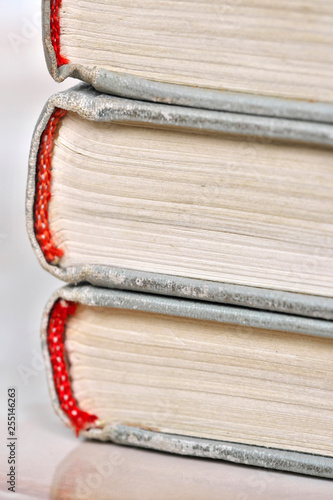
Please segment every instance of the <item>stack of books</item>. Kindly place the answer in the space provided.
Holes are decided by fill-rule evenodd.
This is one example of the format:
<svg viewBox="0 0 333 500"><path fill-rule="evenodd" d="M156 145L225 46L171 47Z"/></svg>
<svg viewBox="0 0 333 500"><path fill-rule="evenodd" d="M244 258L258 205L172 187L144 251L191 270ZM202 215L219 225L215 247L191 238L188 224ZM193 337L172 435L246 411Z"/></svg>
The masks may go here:
<svg viewBox="0 0 333 500"><path fill-rule="evenodd" d="M43 36L48 70L58 82L70 75L85 82L49 98L37 124L31 146L27 195L27 226L33 249L44 269L70 284L57 291L47 303L42 322L42 341L53 404L64 423L88 438L333 478L333 228L333 4L326 0L303 8L302 0L274 5L263 0L188 2L169 0L130 2L105 0L43 0Z"/></svg>

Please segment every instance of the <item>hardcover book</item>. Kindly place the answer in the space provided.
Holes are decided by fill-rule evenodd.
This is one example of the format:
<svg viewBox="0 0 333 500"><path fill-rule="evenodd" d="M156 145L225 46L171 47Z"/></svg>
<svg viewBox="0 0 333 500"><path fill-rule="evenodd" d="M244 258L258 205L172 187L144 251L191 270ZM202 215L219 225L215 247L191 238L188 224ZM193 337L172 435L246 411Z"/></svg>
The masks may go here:
<svg viewBox="0 0 333 500"><path fill-rule="evenodd" d="M173 295L332 319L333 242L333 161L332 157L333 125L321 123L190 108L129 100L99 93L91 87L83 85L52 96L44 109L35 130L31 148L27 200L27 225L32 245L43 267L59 278L72 283L87 281L95 285Z"/></svg>
<svg viewBox="0 0 333 500"><path fill-rule="evenodd" d="M331 28L333 17L333 4L328 0L306 3L302 0L274 3L263 0L254 1L248 0L207 0L203 2L185 2L177 0L158 0L152 4L150 0L135 2L101 0L97 3L91 0L43 0L43 37L48 68L53 78L60 81L70 75L90 83L101 91L133 98L200 107L240 110L249 105L260 113L298 113L298 100L306 101L305 107L316 111L321 120L328 112L332 118L333 86L332 56L333 50L333 33ZM267 102L258 96L272 97L271 105L266 106ZM323 107L321 103L330 104Z"/></svg>
<svg viewBox="0 0 333 500"><path fill-rule="evenodd" d="M42 324L42 342L53 404L60 418L77 433L89 438L175 453L220 459L233 462L333 478L333 438L332 357L333 323L323 320L190 300L84 286L68 286L56 292L46 307Z"/></svg>

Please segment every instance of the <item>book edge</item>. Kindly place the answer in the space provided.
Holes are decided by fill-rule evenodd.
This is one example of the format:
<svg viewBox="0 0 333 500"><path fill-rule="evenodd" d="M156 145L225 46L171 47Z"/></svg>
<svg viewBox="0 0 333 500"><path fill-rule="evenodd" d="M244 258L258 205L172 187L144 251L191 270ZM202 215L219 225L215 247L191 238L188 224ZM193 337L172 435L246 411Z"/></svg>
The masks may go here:
<svg viewBox="0 0 333 500"><path fill-rule="evenodd" d="M234 463L320 477L333 478L333 458L325 456L257 446L216 440L212 440L187 436L170 434L134 427L121 425L107 426L103 429L91 429L82 433L89 439L96 439L102 441L111 441L118 444L183 455L221 460Z"/></svg>
<svg viewBox="0 0 333 500"><path fill-rule="evenodd" d="M139 112L143 121L155 123L186 125L203 129L211 124L218 128L218 118L223 121L226 115L230 117L232 113L215 112L133 101L101 94L84 83L71 89L56 94L49 99L43 109L34 131L30 152L26 198L26 218L27 230L31 244L40 263L45 270L66 282L75 283L87 281L94 285L120 288L172 295L188 298L199 298L206 301L232 304L327 319L333 319L333 298L317 296L223 283L144 272L140 272L108 266L90 265L71 267L65 270L47 262L37 240L34 225L34 206L36 190L36 167L41 137L55 107L76 112L87 119L99 121L118 120L133 120Z"/></svg>
<svg viewBox="0 0 333 500"><path fill-rule="evenodd" d="M86 438L112 442L119 444L151 449L171 453L229 461L230 462L315 476L329 478L333 478L333 458L325 456L299 452L222 441L163 433L125 425L116 424L114 425L106 425L102 428L94 427L87 430L82 430L81 435ZM124 294L132 295L134 299L133 308L138 309L136 302L139 294L132 294L109 290L97 290L92 287L73 287L67 286L56 291L49 300L45 308L42 321L41 332L42 349L45 362L49 390L53 406L60 419L69 427L73 428L73 424L60 406L54 381L47 341L47 335L49 320L49 316L56 301L60 299L86 303L90 301L91 305L98 305L105 306L105 295L108 295L117 307L125 307L122 301ZM179 299L168 299L162 298L166 301L175 301L186 302ZM142 294L145 301L150 300L149 296ZM104 294L104 302L99 293ZM93 295L89 297L88 289ZM154 297L160 302L160 298Z"/></svg>
<svg viewBox="0 0 333 500"><path fill-rule="evenodd" d="M101 92L118 96L137 100L203 109L248 114L262 116L303 120L307 120L326 123L333 123L333 104L322 102L313 102L229 91L192 87L185 85L165 83L146 79L119 72L110 71L96 66L88 67L78 64L69 63L58 66L56 54L51 40L50 17L51 12L50 5L50 0L42 0L42 22L43 44L46 63L49 72L55 81L62 82L68 77L72 77L92 85L96 89Z"/></svg>

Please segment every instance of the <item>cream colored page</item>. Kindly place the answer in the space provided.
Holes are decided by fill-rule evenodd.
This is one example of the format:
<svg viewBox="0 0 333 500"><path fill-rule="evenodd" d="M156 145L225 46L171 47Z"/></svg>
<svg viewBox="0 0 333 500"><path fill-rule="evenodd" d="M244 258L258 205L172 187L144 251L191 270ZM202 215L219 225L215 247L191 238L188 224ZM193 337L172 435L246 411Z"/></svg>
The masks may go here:
<svg viewBox="0 0 333 500"><path fill-rule="evenodd" d="M62 53L73 63L78 63L91 68L98 67L162 82L307 100L333 102L333 3L329 0L285 0L277 2L266 0L184 0L144 0L136 1L118 0L114 1L104 0L62 0L60 15L61 34L60 39Z"/></svg>
<svg viewBox="0 0 333 500"><path fill-rule="evenodd" d="M64 251L61 267L85 264L96 264L159 273L314 294L332 296L333 270L333 158L331 150L302 146L234 140L222 135L207 135L121 125L88 122L69 112L63 120L53 151L52 194L49 210L50 227L56 242Z"/></svg>
<svg viewBox="0 0 333 500"><path fill-rule="evenodd" d="M77 312L69 321L66 333L66 348L69 358L74 394L81 408L93 413L106 422L143 426L166 432L317 453L333 456L333 372L332 340L296 334L142 312L97 307L79 306Z"/></svg>

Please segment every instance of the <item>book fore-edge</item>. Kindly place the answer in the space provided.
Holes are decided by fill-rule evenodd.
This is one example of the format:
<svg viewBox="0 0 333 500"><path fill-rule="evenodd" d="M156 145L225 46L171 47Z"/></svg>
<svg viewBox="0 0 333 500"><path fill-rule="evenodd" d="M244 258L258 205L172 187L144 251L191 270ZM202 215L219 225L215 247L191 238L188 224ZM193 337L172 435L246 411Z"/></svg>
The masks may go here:
<svg viewBox="0 0 333 500"><path fill-rule="evenodd" d="M244 136L289 139L333 146L333 125L286 119L245 115L220 111L213 111L137 101L99 93L87 84L81 84L70 89L52 96L45 105L35 129L30 152L26 203L27 229L32 246L40 263L48 272L69 283L88 282L96 286L115 288L223 303L321 318L329 320L333 319L333 298L282 291L168 275L93 264L72 266L65 269L48 262L36 238L34 219L34 208L36 192L36 167L41 137L55 108L73 111L84 118L99 122L118 121L162 125L226 133L239 134Z"/></svg>
<svg viewBox="0 0 333 500"><path fill-rule="evenodd" d="M268 329L300 333L333 339L333 323L322 320L266 311L260 311L232 306L195 301L187 301L183 299L99 288L88 286L73 286L69 285L58 290L52 295L45 308L42 321L41 333L42 345L50 393L54 408L61 419L67 426L73 427L73 423L61 407L54 378L47 337L51 312L57 302L61 300L93 306L110 307L209 320ZM114 425L107 424L100 428L93 426L89 429L80 431L82 435L87 438L185 455L224 460L237 463L328 478L333 478L333 458L326 456L223 441L164 433L119 423Z"/></svg>
<svg viewBox="0 0 333 500"><path fill-rule="evenodd" d="M89 67L71 62L66 60L60 61L52 40L51 31L56 28L51 26L51 2L47 0L42 0L42 24L44 53L47 66L51 75L56 81L61 82L69 76L90 84L96 89L101 92L132 99L205 109L257 115L332 123L333 119L333 105L329 103L264 96L254 94L228 91L223 91L155 81L97 67L93 65ZM56 4L61 2L52 2Z"/></svg>

